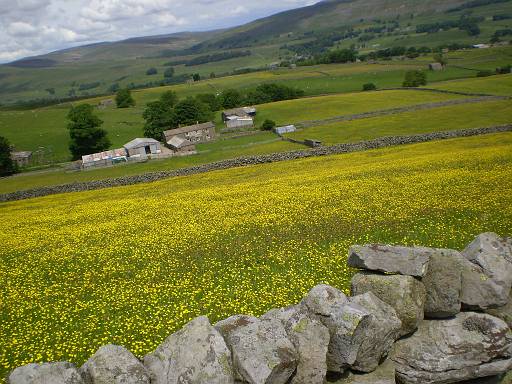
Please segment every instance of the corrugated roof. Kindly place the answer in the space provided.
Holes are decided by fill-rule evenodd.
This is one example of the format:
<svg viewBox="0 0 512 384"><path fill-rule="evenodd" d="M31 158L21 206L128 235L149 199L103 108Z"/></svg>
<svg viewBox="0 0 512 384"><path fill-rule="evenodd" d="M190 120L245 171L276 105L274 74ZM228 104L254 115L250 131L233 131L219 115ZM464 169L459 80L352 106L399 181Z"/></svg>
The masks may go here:
<svg viewBox="0 0 512 384"><path fill-rule="evenodd" d="M179 134L197 130L202 129L206 129L215 128L215 126L213 122L207 122L205 123L197 124L189 126L182 127L165 131L164 130L164 135L167 139L168 136L173 136Z"/></svg>
<svg viewBox="0 0 512 384"><path fill-rule="evenodd" d="M123 147L127 149L133 149L142 146L147 146L145 145L160 143L156 140L151 138L136 138L129 142L124 145Z"/></svg>

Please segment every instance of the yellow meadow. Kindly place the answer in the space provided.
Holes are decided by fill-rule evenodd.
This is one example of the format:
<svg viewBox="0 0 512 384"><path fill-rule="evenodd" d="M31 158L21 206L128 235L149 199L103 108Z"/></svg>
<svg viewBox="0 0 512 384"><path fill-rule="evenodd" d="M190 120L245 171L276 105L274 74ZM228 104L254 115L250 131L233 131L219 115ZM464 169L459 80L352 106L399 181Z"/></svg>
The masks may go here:
<svg viewBox="0 0 512 384"><path fill-rule="evenodd" d="M67 360L80 364L102 344L113 343L124 345L140 356L150 352L168 335L196 316L206 313L212 322L236 313L259 315L271 308L296 303L315 284L327 282L348 292L352 271L346 267L347 248L354 243L381 242L460 248L481 231L493 231L503 234L512 233L512 133L505 133L351 154L241 168L127 187L46 197L0 205L0 377L14 367L34 361Z"/></svg>

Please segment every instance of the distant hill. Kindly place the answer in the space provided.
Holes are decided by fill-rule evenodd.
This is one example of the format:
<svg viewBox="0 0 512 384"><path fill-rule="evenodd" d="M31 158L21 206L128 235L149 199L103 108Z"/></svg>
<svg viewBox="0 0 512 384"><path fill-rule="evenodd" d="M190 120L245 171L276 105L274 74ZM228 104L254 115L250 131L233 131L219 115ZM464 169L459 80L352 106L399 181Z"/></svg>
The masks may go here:
<svg viewBox="0 0 512 384"><path fill-rule="evenodd" d="M509 31L512 27L512 0L331 0L280 13L232 28L206 32L187 32L156 36L136 37L116 42L103 42L59 51L40 56L27 58L0 66L0 104L9 104L20 100L74 97L108 93L120 87L143 87L158 86L163 82L183 82L193 74L198 74L203 78L263 67L280 60L288 60L298 54L310 54L327 49L354 47L362 52L397 46L435 47L444 44L455 43L472 44L489 42L496 30ZM440 27L433 33L418 33L415 26L429 24L458 20L462 17L474 17L478 22L482 32L473 36L455 27ZM174 66L174 78L164 78L164 72L170 66ZM506 31L502 39L512 39Z"/></svg>

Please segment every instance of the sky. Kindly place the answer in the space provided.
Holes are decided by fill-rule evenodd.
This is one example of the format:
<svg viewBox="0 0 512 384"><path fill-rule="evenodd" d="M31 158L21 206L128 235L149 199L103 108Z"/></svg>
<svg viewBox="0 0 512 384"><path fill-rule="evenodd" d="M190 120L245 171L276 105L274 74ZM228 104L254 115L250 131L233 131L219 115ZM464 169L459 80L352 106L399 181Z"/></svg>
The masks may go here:
<svg viewBox="0 0 512 384"><path fill-rule="evenodd" d="M104 41L116 41L131 37L144 36L185 31L202 31L239 25L255 19L281 11L312 4L316 2L311 0L260 0L256 1L246 0L0 0L0 63L80 45Z"/></svg>

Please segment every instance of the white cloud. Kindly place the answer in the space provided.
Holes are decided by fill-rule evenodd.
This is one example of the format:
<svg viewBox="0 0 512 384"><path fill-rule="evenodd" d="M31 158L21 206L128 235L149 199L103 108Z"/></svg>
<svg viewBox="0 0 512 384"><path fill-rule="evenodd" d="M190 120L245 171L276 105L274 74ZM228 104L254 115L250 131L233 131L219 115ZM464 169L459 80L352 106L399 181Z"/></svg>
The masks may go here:
<svg viewBox="0 0 512 384"><path fill-rule="evenodd" d="M15 22L11 23L7 29L7 31L11 36L16 37L23 37L32 36L36 34L37 34L38 30L33 25L23 22L19 21L21 22Z"/></svg>
<svg viewBox="0 0 512 384"><path fill-rule="evenodd" d="M312 0L260 0L256 2L245 0L0 0L0 62L5 62L25 57L87 43L118 40L135 36L163 34L184 31L205 30L238 25L262 16L287 9L311 4Z"/></svg>

